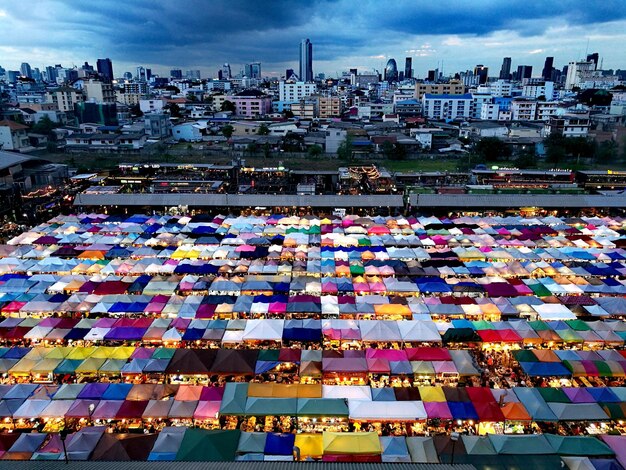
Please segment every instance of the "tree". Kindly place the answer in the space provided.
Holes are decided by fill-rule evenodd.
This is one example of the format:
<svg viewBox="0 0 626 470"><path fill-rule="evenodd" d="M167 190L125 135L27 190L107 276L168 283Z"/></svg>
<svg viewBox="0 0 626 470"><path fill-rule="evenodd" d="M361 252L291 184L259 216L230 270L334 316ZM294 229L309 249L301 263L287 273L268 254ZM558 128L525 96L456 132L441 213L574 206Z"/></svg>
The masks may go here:
<svg viewBox="0 0 626 470"><path fill-rule="evenodd" d="M294 117L294 113L290 110L285 110L282 114L285 119L290 119Z"/></svg>
<svg viewBox="0 0 626 470"><path fill-rule="evenodd" d="M352 136L348 134L343 142L339 146L337 150L337 155L339 159L346 160L351 160L353 157L353 141Z"/></svg>
<svg viewBox="0 0 626 470"><path fill-rule="evenodd" d="M318 145L313 145L308 148L308 149L307 153L309 158L316 158L322 155L323 151L322 147Z"/></svg>
<svg viewBox="0 0 626 470"><path fill-rule="evenodd" d="M264 135L269 135L270 131L268 126L264 123L262 124L261 124L257 130L257 135L261 135L266 136Z"/></svg>
<svg viewBox="0 0 626 470"><path fill-rule="evenodd" d="M172 117L181 117L181 111L179 105L176 103L172 103L168 105L168 108Z"/></svg>
<svg viewBox="0 0 626 470"><path fill-rule="evenodd" d="M191 93L187 93L186 98L189 101L193 102L197 102L198 100L197 96L195 94Z"/></svg>
<svg viewBox="0 0 626 470"><path fill-rule="evenodd" d="M235 113L236 111L236 107L234 103L228 100L226 100L222 103L221 107L221 111L224 112L226 112L231 111L229 112Z"/></svg>
<svg viewBox="0 0 626 470"><path fill-rule="evenodd" d="M618 154L618 147L617 142L611 139L611 140L604 141L599 144L596 153L596 162L603 164L606 163L611 163L617 160Z"/></svg>
<svg viewBox="0 0 626 470"><path fill-rule="evenodd" d="M263 145L263 156L265 159L269 159L271 156L271 148L269 142L265 142Z"/></svg>
<svg viewBox="0 0 626 470"><path fill-rule="evenodd" d="M251 156L255 154L257 150L257 144L253 142L252 142L248 144L246 148L246 152Z"/></svg>
<svg viewBox="0 0 626 470"><path fill-rule="evenodd" d="M501 158L506 159L511 156L511 150L502 140L496 137L485 137L476 143L475 148L475 152L485 160L490 162L497 161Z"/></svg>
<svg viewBox="0 0 626 470"><path fill-rule="evenodd" d="M180 94L180 90L178 87L171 85L169 85L165 87L166 92L167 91L170 91L174 93L175 94Z"/></svg>
<svg viewBox="0 0 626 470"><path fill-rule="evenodd" d="M56 127L58 127L58 124L54 122L45 114L32 128L31 130L35 133L49 136Z"/></svg>
<svg viewBox="0 0 626 470"><path fill-rule="evenodd" d="M546 158L548 162L553 163L559 163L565 159L567 154L565 149L566 145L566 138L561 135L557 134L551 134L544 140L544 144L546 151Z"/></svg>
<svg viewBox="0 0 626 470"><path fill-rule="evenodd" d="M228 139L233 135L234 129L232 125L228 124L222 127L222 134Z"/></svg>
<svg viewBox="0 0 626 470"><path fill-rule="evenodd" d="M536 167L536 161L537 157L534 145L526 146L526 149L522 150L518 155L515 161L515 166L518 168L523 169Z"/></svg>
<svg viewBox="0 0 626 470"><path fill-rule="evenodd" d="M389 141L384 141L381 147L381 150L386 159L395 160L403 160L406 156L406 152L405 148L397 143L393 143Z"/></svg>
<svg viewBox="0 0 626 470"><path fill-rule="evenodd" d="M144 114L141 110L139 104L134 104L136 105L131 106L129 110L131 115L135 117L140 117L144 115Z"/></svg>

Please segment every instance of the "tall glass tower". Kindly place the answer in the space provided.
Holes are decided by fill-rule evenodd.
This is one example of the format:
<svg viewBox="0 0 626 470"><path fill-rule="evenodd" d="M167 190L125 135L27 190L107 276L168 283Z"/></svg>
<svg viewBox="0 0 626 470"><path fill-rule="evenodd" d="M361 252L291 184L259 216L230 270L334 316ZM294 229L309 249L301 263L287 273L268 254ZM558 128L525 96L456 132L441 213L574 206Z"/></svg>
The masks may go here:
<svg viewBox="0 0 626 470"><path fill-rule="evenodd" d="M300 80L305 82L309 82L313 81L312 54L312 45L311 41L307 38L302 40L300 44L299 61L299 76Z"/></svg>

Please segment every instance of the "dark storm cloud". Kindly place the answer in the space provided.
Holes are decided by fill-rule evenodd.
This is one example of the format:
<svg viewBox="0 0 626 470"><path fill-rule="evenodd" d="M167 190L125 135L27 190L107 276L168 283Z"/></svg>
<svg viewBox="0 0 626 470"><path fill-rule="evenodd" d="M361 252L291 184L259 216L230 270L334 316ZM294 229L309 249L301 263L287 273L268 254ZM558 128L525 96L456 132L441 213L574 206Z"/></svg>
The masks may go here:
<svg viewBox="0 0 626 470"><path fill-rule="evenodd" d="M297 45L301 38L308 37L314 42L316 60L332 60L347 56L379 54L378 49L389 47L415 35L458 35L485 36L495 31L512 30L523 36L540 35L555 24L590 25L623 19L626 15L625 0L546 1L530 0L457 0L428 2L413 0L316 0L63 0L32 0L28 2L12 1L10 6L0 5L11 21L8 25L13 31L0 40L0 46L23 49L45 48L85 55L89 57L107 55L120 62L142 64L214 67L221 62L241 63L254 59L269 64L282 64L297 61Z"/></svg>

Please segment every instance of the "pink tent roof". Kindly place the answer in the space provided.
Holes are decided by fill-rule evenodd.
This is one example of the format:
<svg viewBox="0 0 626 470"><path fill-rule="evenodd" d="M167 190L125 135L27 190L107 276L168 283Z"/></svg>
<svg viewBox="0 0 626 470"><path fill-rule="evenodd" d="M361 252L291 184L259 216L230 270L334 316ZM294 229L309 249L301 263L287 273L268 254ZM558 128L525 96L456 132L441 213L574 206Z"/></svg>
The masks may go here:
<svg viewBox="0 0 626 470"><path fill-rule="evenodd" d="M427 415L429 419L437 418L442 419L452 419L452 415L447 403L447 402L423 402Z"/></svg>
<svg viewBox="0 0 626 470"><path fill-rule="evenodd" d="M194 411L193 418L196 419L216 419L216 417L219 412L221 404L221 401L199 401L196 410Z"/></svg>

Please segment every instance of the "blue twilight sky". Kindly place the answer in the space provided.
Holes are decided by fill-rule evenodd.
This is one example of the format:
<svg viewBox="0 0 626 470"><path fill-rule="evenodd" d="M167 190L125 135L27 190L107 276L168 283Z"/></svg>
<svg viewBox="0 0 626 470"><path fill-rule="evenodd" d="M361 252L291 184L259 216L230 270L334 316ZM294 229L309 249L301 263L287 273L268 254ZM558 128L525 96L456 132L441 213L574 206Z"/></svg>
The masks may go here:
<svg viewBox="0 0 626 470"><path fill-rule="evenodd" d="M170 68L201 69L203 77L215 76L222 63L229 62L234 74L248 61L261 61L264 75L281 76L286 68L297 69L299 41L307 36L313 43L314 73L324 72L330 77L350 68L382 70L387 59L393 57L402 71L405 57L412 56L416 76L423 77L429 69L443 66L444 73L470 69L479 63L489 66L491 75L497 74L504 56L512 56L513 70L518 65L532 65L534 75L540 74L545 56L554 56L556 68L596 50L604 60L604 68L626 68L626 0L348 0L0 0L0 66L16 71L24 60L37 67L59 63L65 66L82 64L86 60L93 65L99 57L111 57L117 77L139 65L152 67L154 73L167 74Z"/></svg>

